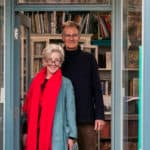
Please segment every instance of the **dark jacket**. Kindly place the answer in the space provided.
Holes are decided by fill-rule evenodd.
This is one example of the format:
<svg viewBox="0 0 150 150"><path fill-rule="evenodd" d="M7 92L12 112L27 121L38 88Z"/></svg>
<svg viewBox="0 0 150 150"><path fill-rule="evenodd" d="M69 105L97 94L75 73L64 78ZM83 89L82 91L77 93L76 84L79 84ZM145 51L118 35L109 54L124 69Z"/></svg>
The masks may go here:
<svg viewBox="0 0 150 150"><path fill-rule="evenodd" d="M89 53L82 51L81 50L79 46L78 49L74 51L66 51L65 49L65 60L62 66L62 71L63 75L71 79L75 92L76 107L77 119L77 123L93 123L95 119L100 119L104 120L104 107L100 82L99 75L97 68L97 64L95 59L94 56Z"/></svg>

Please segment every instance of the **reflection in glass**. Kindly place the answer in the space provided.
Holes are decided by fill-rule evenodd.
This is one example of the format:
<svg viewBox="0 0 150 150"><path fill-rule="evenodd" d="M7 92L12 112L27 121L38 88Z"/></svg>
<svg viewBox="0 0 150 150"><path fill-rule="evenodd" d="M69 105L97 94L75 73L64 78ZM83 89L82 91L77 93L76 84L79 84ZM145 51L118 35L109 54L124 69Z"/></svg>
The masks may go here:
<svg viewBox="0 0 150 150"><path fill-rule="evenodd" d="M141 44L141 30L142 20L141 15L142 17L141 10L141 6L142 0L136 1L138 0L127 0L125 1L124 2L124 19L123 17L124 23L124 31L123 35L124 35L123 39L124 43L123 50L124 57L123 68L122 67L123 73L123 84L124 94L123 98L124 104L124 112L123 143L124 143L123 148L125 150L137 150L138 148L138 109L139 93L138 88L139 90L139 47Z"/></svg>

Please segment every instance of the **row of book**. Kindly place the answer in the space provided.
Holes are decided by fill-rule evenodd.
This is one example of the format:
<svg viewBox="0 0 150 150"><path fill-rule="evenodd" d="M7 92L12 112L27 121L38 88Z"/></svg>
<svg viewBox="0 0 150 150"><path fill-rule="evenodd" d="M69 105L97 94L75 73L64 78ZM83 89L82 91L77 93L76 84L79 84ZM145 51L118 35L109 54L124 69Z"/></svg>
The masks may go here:
<svg viewBox="0 0 150 150"><path fill-rule="evenodd" d="M128 0L128 5L131 6L141 6L142 4L142 0Z"/></svg>
<svg viewBox="0 0 150 150"><path fill-rule="evenodd" d="M111 51L107 51L107 52L99 54L98 57L98 66L101 68L111 69L112 63L112 55Z"/></svg>
<svg viewBox="0 0 150 150"><path fill-rule="evenodd" d="M37 74L42 67L42 60L40 59L35 59L33 65L33 75Z"/></svg>
<svg viewBox="0 0 150 150"><path fill-rule="evenodd" d="M55 34L57 33L61 33L62 25L65 21L71 20L77 22L81 27L81 33L86 34L91 33L94 35L93 38L102 39L110 39L111 37L111 15L109 14L105 14L89 12L60 12L52 11L54 12L49 12L45 11L47 12L30 12L24 13L31 18L31 20L32 30L31 28L32 33L38 33L42 34L47 33Z"/></svg>
<svg viewBox="0 0 150 150"><path fill-rule="evenodd" d="M129 91L128 94L129 96L124 98L124 104L125 112L129 114L137 114L138 112L138 94L139 96L138 89L138 77L134 77L129 80L129 89L128 87ZM111 80L101 80L101 83L100 81L103 96L103 100L105 109L105 112L108 113L108 112L111 113L111 107L112 103L111 96Z"/></svg>
<svg viewBox="0 0 150 150"><path fill-rule="evenodd" d="M126 68L130 68L131 69L133 68L138 69L139 65L139 51L137 50L129 50L127 53L127 55L125 55L125 61L128 62L124 64L126 64ZM100 68L102 68L111 69L112 65L112 55L111 51L107 51L107 52L99 54L98 57L98 64Z"/></svg>
<svg viewBox="0 0 150 150"><path fill-rule="evenodd" d="M33 52L35 57L41 57L42 56L42 52L46 45L46 42L35 42L34 45L34 52Z"/></svg>
<svg viewBox="0 0 150 150"><path fill-rule="evenodd" d="M87 47L86 47L83 45L81 45L82 49L89 52L93 54L96 59L98 63L98 66L101 68L111 69L112 60L111 51L108 51L104 54L98 54L98 49L96 48L99 48L95 45L90 45ZM33 52L35 57L41 56L42 54L43 49L46 45L46 42L35 42L34 45L34 52ZM60 45L60 41L56 39L57 40L52 40L49 42L54 43L59 43Z"/></svg>
<svg viewBox="0 0 150 150"><path fill-rule="evenodd" d="M138 145L137 142L132 141L130 142L123 142L123 149L126 150L137 150L138 149ZM112 149L111 146L111 142L109 141L104 141L100 143L100 150L111 150Z"/></svg>

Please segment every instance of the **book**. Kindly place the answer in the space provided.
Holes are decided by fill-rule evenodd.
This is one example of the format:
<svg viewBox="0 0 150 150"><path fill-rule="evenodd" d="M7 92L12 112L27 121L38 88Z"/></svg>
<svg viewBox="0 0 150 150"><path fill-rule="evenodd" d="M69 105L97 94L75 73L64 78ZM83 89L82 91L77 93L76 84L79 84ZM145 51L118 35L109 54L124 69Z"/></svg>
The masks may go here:
<svg viewBox="0 0 150 150"><path fill-rule="evenodd" d="M106 58L105 54L101 54L103 53L99 54L98 55L98 66L101 68L106 68Z"/></svg>
<svg viewBox="0 0 150 150"><path fill-rule="evenodd" d="M110 35L110 29L111 27L109 22L107 18L107 21L105 17L104 16L104 15L99 15L97 16L99 28L100 33L100 37L103 39L110 39L111 35L110 37L111 33Z"/></svg>
<svg viewBox="0 0 150 150"><path fill-rule="evenodd" d="M128 53L128 68L138 68L139 64L139 52L136 50L129 50Z"/></svg>
<svg viewBox="0 0 150 150"><path fill-rule="evenodd" d="M105 121L105 125L103 129L101 130L100 134L101 138L111 138L111 127L110 123L111 125L110 121Z"/></svg>
<svg viewBox="0 0 150 150"><path fill-rule="evenodd" d="M128 125L127 124L126 129L128 127L128 136L130 137L137 138L138 136L138 124L137 120L128 120ZM133 129L134 129L134 130L133 131Z"/></svg>
<svg viewBox="0 0 150 150"><path fill-rule="evenodd" d="M49 25L50 27L49 22L49 17L48 12L44 12L43 17L44 31L44 33L49 33L50 32L49 29Z"/></svg>
<svg viewBox="0 0 150 150"><path fill-rule="evenodd" d="M43 33L41 31L41 25L39 12L38 12L36 13L35 14L35 23L36 29L36 33L41 33L39 34Z"/></svg>
<svg viewBox="0 0 150 150"><path fill-rule="evenodd" d="M111 95L103 95L103 99L104 107L105 112L111 112Z"/></svg>
<svg viewBox="0 0 150 150"><path fill-rule="evenodd" d="M135 77L130 80L129 81L129 95L132 96L138 96L139 95L138 90L138 79L139 78Z"/></svg>
<svg viewBox="0 0 150 150"><path fill-rule="evenodd" d="M57 26L56 28L57 22L56 15L56 11L54 11L51 13L51 17L50 28L51 34L56 34L56 30Z"/></svg>
<svg viewBox="0 0 150 150"><path fill-rule="evenodd" d="M41 56L43 50L46 44L47 43L41 42L35 42L34 45L34 54L35 58L37 55L38 57Z"/></svg>
<svg viewBox="0 0 150 150"><path fill-rule="evenodd" d="M43 13L39 13L40 19L40 23L41 31L42 35L45 31L44 30L44 22Z"/></svg>
<svg viewBox="0 0 150 150"><path fill-rule="evenodd" d="M36 26L34 13L33 11L31 14L31 29L32 33L36 33Z"/></svg>
<svg viewBox="0 0 150 150"><path fill-rule="evenodd" d="M110 51L106 52L106 67L107 69L111 69L112 61L112 55Z"/></svg>
<svg viewBox="0 0 150 150"><path fill-rule="evenodd" d="M109 80L105 80L105 95L111 95L111 81Z"/></svg>

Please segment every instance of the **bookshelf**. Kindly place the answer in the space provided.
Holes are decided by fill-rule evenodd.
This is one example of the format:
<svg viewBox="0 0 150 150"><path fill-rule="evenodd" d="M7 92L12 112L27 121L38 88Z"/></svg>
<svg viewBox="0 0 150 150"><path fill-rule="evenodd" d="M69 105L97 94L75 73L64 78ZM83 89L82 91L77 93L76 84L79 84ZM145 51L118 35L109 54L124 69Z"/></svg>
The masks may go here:
<svg viewBox="0 0 150 150"><path fill-rule="evenodd" d="M41 56L43 48L49 43L56 43L62 45L63 43L61 39L61 34L48 34L40 35L32 34L31 37L31 77L32 79L42 66L42 58ZM92 34L81 34L80 41L82 44L86 45L90 45L91 41L91 38Z"/></svg>
<svg viewBox="0 0 150 150"><path fill-rule="evenodd" d="M31 67L30 66L31 71L30 69L31 75L30 73L29 77L31 80L35 75L42 67L42 56L41 56L43 48L49 43L56 43L61 45L63 44L61 38L61 34L36 34L31 33L30 40L30 57L31 55L30 61L29 63ZM21 99L25 99L24 98L26 91L25 89L27 89L25 82L26 78L26 72L25 61L26 57L25 59L26 46L25 48L26 42L26 37L25 39L24 35L22 31L21 42L21 76ZM90 46L91 40L92 34L81 34L80 41L82 44Z"/></svg>

